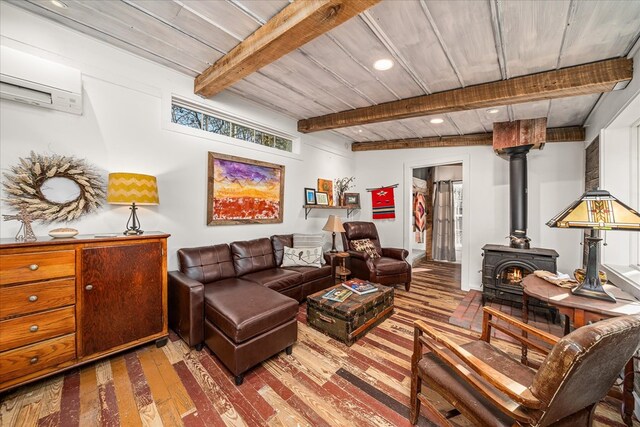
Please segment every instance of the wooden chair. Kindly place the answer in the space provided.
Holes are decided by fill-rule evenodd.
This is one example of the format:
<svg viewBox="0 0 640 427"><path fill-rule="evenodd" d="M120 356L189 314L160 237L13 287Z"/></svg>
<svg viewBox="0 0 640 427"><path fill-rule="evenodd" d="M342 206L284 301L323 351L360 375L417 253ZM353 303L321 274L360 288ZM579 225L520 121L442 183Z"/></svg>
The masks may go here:
<svg viewBox="0 0 640 427"><path fill-rule="evenodd" d="M450 426L449 418L461 413L476 426L591 426L595 406L610 390L618 375L640 344L640 315L623 316L601 321L578 329L560 339L489 307L484 307L483 327L480 339L461 346L419 320L414 323L414 350L412 361L411 405L410 420L412 424L417 423L422 403L429 420L443 426ZM490 344L491 328L499 330L523 344L523 358L519 361ZM445 416L431 404L422 390L422 382L447 400L456 409ZM538 351L547 356L536 371L527 360L525 348ZM494 319L499 319L513 327L508 329Z"/></svg>

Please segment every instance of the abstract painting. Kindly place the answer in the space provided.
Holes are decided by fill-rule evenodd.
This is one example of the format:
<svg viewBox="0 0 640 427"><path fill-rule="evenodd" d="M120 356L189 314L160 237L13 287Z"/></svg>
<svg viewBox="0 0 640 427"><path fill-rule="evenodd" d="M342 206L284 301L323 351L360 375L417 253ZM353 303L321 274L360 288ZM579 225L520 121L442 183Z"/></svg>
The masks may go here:
<svg viewBox="0 0 640 427"><path fill-rule="evenodd" d="M208 225L224 225L260 223L283 223L284 177L285 170L284 166L216 153L209 151L207 221Z"/></svg>

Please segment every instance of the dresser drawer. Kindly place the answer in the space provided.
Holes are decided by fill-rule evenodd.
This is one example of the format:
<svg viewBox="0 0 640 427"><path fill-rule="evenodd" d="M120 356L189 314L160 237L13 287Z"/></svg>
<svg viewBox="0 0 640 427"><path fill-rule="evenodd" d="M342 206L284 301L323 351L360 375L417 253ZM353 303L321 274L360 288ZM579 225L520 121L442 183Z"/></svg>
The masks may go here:
<svg viewBox="0 0 640 427"><path fill-rule="evenodd" d="M75 306L53 310L7 320L0 322L0 352L9 350L59 336L75 332Z"/></svg>
<svg viewBox="0 0 640 427"><path fill-rule="evenodd" d="M0 377L4 381L8 381L49 368L68 361L73 361L76 355L75 348L75 333L57 338L48 340L28 346L0 353Z"/></svg>
<svg viewBox="0 0 640 427"><path fill-rule="evenodd" d="M58 280L0 288L0 319L19 315L23 315L65 306L75 304L75 279Z"/></svg>
<svg viewBox="0 0 640 427"><path fill-rule="evenodd" d="M0 278L0 285L29 282L50 279L66 277L75 275L75 250L65 250L63 251L35 252L20 254L0 255L0 264L2 271Z"/></svg>

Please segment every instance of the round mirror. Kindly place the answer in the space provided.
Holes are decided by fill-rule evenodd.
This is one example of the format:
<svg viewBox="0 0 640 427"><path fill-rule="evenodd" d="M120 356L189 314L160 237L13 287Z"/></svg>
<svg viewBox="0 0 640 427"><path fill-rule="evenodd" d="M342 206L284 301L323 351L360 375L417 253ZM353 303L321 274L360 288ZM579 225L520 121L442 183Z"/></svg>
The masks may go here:
<svg viewBox="0 0 640 427"><path fill-rule="evenodd" d="M52 177L44 181L40 187L40 191L46 200L52 203L58 204L62 204L77 200L81 194L81 189L77 182L69 178L63 177Z"/></svg>

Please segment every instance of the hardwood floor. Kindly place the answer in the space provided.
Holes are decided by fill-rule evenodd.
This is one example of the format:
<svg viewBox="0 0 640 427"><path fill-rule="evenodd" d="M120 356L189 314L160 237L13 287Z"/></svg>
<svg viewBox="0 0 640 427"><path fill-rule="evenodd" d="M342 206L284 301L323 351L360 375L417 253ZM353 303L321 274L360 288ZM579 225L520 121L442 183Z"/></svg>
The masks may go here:
<svg viewBox="0 0 640 427"><path fill-rule="evenodd" d="M174 333L167 345L159 349L152 344L12 391L0 397L0 426L140 426L145 425L184 426L373 426L408 426L412 321L421 319L450 335L456 342L464 342L479 335L472 328L453 325L448 321L467 294L459 290L459 265L438 262L443 266L419 265L429 271L416 271L410 293L396 287L396 307L394 315L350 348L306 326L306 304L302 304L298 313L299 337L291 356L281 353L248 373L242 386L236 387L230 374L207 349L200 352L188 348ZM598 406L596 421L597 426L623 426L615 401L605 401ZM519 349L506 341L500 341L502 349L519 354ZM436 404L445 410L449 407L436 395L432 395ZM418 425L427 426L432 424L422 415ZM453 420L460 425L469 425L462 417Z"/></svg>

